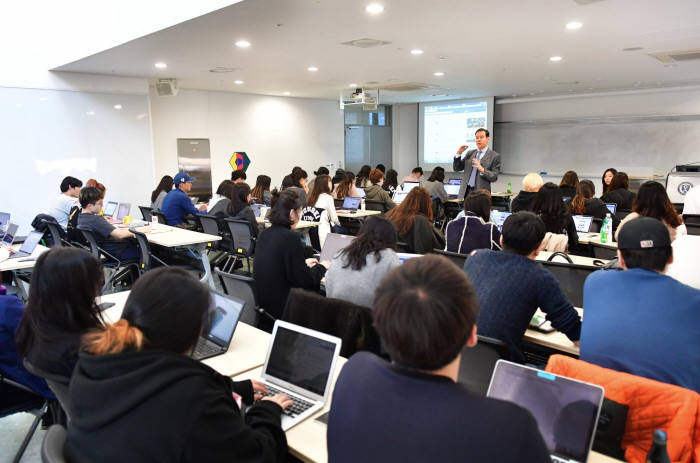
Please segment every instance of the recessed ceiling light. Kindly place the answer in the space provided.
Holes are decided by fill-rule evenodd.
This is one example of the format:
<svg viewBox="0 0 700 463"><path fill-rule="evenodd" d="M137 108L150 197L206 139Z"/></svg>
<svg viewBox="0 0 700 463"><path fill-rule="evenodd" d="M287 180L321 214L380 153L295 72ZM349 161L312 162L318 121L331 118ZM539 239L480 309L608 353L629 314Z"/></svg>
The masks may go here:
<svg viewBox="0 0 700 463"><path fill-rule="evenodd" d="M347 86L352 87L356 87L359 85L355 83L351 83Z"/></svg>
<svg viewBox="0 0 700 463"><path fill-rule="evenodd" d="M434 76L439 77L444 76L444 72L437 72L433 73Z"/></svg>
<svg viewBox="0 0 700 463"><path fill-rule="evenodd" d="M315 72L319 70L319 68L315 66L310 66L306 69L311 72Z"/></svg>
<svg viewBox="0 0 700 463"><path fill-rule="evenodd" d="M553 62L559 62L563 60L564 59L560 56L552 56L551 58L550 56L550 61Z"/></svg>
<svg viewBox="0 0 700 463"><path fill-rule="evenodd" d="M244 84L244 81L242 80L236 80L233 82L237 85L241 85Z"/></svg>
<svg viewBox="0 0 700 463"><path fill-rule="evenodd" d="M117 104L113 106L115 108L113 109L120 110L122 109L122 105L121 104Z"/></svg>
<svg viewBox="0 0 700 463"><path fill-rule="evenodd" d="M95 114L95 112L93 111L89 111L85 113L90 116L94 116Z"/></svg>
<svg viewBox="0 0 700 463"><path fill-rule="evenodd" d="M421 55L425 52L423 50L419 49L413 49L409 52L413 55Z"/></svg>
<svg viewBox="0 0 700 463"><path fill-rule="evenodd" d="M583 24L580 22L576 21L572 21L566 24L566 29L571 30L576 30L581 28Z"/></svg>
<svg viewBox="0 0 700 463"><path fill-rule="evenodd" d="M382 13L384 10L384 6L378 3L372 3L368 5L367 5L365 9L367 13L374 15Z"/></svg>
<svg viewBox="0 0 700 463"><path fill-rule="evenodd" d="M167 64L163 62L157 62L156 64L155 62L155 67L159 69L163 69L167 68Z"/></svg>
<svg viewBox="0 0 700 463"><path fill-rule="evenodd" d="M290 96L292 94L288 91L286 91L282 93L286 96Z"/></svg>
<svg viewBox="0 0 700 463"><path fill-rule="evenodd" d="M240 48L246 48L250 47L251 43L249 41L245 40L240 40L236 42L235 41L235 45Z"/></svg>

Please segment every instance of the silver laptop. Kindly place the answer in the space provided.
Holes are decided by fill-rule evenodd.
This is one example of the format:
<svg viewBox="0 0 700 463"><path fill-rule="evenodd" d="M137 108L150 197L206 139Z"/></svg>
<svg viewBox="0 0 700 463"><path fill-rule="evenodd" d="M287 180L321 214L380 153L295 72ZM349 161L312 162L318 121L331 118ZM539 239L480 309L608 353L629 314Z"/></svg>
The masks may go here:
<svg viewBox="0 0 700 463"><path fill-rule="evenodd" d="M456 185L460 185L461 187L462 179L460 178L450 178L448 182L450 184Z"/></svg>
<svg viewBox="0 0 700 463"><path fill-rule="evenodd" d="M360 205L361 201L361 197L352 197L348 196L344 198L343 204L340 210L343 211L356 212Z"/></svg>
<svg viewBox="0 0 700 463"><path fill-rule="evenodd" d="M3 246L10 246L13 244L16 234L18 230L18 225L10 222L8 225L0 243Z"/></svg>
<svg viewBox="0 0 700 463"><path fill-rule="evenodd" d="M445 184L444 187L449 199L455 199L458 197L461 186L460 184Z"/></svg>
<svg viewBox="0 0 700 463"><path fill-rule="evenodd" d="M200 337L191 357L197 360L201 360L220 355L228 351L234 332L240 318L245 302L242 300L212 291L212 304L208 313L208 319L205 331Z"/></svg>
<svg viewBox="0 0 700 463"><path fill-rule="evenodd" d="M403 184L402 191L406 192L407 193L411 191L412 189L420 186L420 183L418 182L404 182Z"/></svg>
<svg viewBox="0 0 700 463"><path fill-rule="evenodd" d="M34 251L39 242L43 236L43 233L35 230L30 232L23 243L18 252L9 257L9 259L13 259L30 256Z"/></svg>
<svg viewBox="0 0 700 463"><path fill-rule="evenodd" d="M409 253L397 252L397 257L402 265L405 261L410 259L423 257L425 255L419 254Z"/></svg>
<svg viewBox="0 0 700 463"><path fill-rule="evenodd" d="M113 218L117 210L118 204L118 203L113 201L109 201L104 207L103 216L106 217Z"/></svg>
<svg viewBox="0 0 700 463"><path fill-rule="evenodd" d="M330 261L338 255L340 251L350 244L355 237L353 236L339 234L333 233L329 233L326 237L319 259L319 261Z"/></svg>
<svg viewBox="0 0 700 463"><path fill-rule="evenodd" d="M6 229L10 221L10 217L11 217L10 213L0 212L0 238L3 236Z"/></svg>
<svg viewBox="0 0 700 463"><path fill-rule="evenodd" d="M593 217L591 216L577 215L572 216L578 233L589 233L592 225Z"/></svg>
<svg viewBox="0 0 700 463"><path fill-rule="evenodd" d="M605 390L596 385L579 381L499 359L496 365L487 393L487 397L510 401L530 411L536 420L541 434L549 450L553 462L562 462L581 463L586 462L591 449Z"/></svg>
<svg viewBox="0 0 700 463"><path fill-rule="evenodd" d="M615 203L605 203L606 207L610 212L610 213L614 215L616 212L617 204Z"/></svg>
<svg viewBox="0 0 700 463"><path fill-rule="evenodd" d="M405 199L408 194L408 192L396 190L392 199L393 199L394 203L398 205L399 204Z"/></svg>
<svg viewBox="0 0 700 463"><path fill-rule="evenodd" d="M276 320L262 373L262 381L267 386L269 395L286 393L294 403L284 410L281 422L282 429L285 431L309 417L322 408L329 399L333 374L340 352L341 342L339 338L282 321Z"/></svg>
<svg viewBox="0 0 700 463"><path fill-rule="evenodd" d="M118 210L116 219L120 221L122 221L126 216L130 215L131 204L129 203L120 203L118 207Z"/></svg>

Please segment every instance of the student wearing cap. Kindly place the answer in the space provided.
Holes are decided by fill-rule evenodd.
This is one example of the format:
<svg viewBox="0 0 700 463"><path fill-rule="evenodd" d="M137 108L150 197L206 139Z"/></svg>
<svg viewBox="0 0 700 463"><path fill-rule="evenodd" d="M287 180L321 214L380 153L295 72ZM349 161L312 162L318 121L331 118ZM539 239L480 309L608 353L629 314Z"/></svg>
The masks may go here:
<svg viewBox="0 0 700 463"><path fill-rule="evenodd" d="M618 235L618 258L624 271L596 271L587 278L584 287L584 303L585 317L581 332L581 359L604 367L700 391L700 291L685 285L665 274L667 267L673 260L670 232L660 220L649 217L639 217L625 224Z"/></svg>
<svg viewBox="0 0 700 463"><path fill-rule="evenodd" d="M174 182L175 188L168 193L163 201L162 211L167 219L168 225L177 226L186 223L185 216L189 214L195 215L202 211L206 211L206 205L201 206L199 210L193 205L191 200L187 194L191 191L192 183L197 178L191 177L184 171L178 173L174 178Z"/></svg>

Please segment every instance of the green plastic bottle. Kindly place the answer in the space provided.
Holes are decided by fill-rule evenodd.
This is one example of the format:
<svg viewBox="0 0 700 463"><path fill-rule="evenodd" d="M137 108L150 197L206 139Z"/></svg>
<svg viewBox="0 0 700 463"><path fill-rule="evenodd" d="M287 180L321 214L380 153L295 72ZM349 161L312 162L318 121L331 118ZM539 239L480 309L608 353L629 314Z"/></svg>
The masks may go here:
<svg viewBox="0 0 700 463"><path fill-rule="evenodd" d="M507 193L511 193L512 192L511 187L511 181L508 181L507 186Z"/></svg>

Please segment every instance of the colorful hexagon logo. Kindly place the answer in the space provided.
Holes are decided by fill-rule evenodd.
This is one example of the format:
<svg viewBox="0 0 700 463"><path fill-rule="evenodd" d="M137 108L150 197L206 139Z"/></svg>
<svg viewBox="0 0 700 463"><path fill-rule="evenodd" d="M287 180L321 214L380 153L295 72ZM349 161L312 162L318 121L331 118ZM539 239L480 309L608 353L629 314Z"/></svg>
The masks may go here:
<svg viewBox="0 0 700 463"><path fill-rule="evenodd" d="M251 161L247 154L244 152L234 152L229 162L233 170L241 170L245 172L249 166Z"/></svg>

